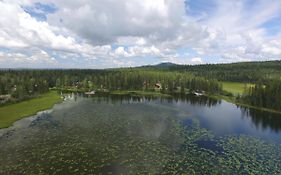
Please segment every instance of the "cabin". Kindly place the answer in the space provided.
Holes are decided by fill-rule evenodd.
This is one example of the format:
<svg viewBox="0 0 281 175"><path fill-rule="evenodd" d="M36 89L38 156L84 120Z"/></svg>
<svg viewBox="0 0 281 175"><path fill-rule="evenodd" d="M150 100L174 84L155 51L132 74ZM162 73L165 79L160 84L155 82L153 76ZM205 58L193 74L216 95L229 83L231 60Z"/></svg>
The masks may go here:
<svg viewBox="0 0 281 175"><path fill-rule="evenodd" d="M156 83L154 87L156 91L157 90L161 90L162 88L161 84L160 83Z"/></svg>

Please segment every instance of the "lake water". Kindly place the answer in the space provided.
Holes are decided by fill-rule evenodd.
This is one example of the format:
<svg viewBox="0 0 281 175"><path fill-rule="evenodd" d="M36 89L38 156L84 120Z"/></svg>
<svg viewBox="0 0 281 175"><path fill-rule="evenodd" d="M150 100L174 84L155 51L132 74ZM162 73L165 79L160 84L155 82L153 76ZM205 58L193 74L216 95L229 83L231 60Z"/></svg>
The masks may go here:
<svg viewBox="0 0 281 175"><path fill-rule="evenodd" d="M203 97L196 97L192 96L169 99L151 98L143 98L123 96L100 97L90 98L69 94L64 102L54 106L52 110L38 114L37 118L28 119L17 122L17 126L4 132L0 138L0 174L125 174L268 174L281 174L281 115L277 114L250 109L240 108L232 104Z"/></svg>

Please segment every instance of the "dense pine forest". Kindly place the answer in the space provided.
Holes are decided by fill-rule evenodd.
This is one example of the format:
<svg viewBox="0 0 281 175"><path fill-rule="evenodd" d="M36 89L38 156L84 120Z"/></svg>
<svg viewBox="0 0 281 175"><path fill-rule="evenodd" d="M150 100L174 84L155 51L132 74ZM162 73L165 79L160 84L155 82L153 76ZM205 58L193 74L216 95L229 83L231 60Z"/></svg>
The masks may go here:
<svg viewBox="0 0 281 175"><path fill-rule="evenodd" d="M266 61L262 62L244 62L228 64L211 64L195 65L196 66L189 65L179 65L168 63L164 63L157 66L146 66L149 68L155 69L155 67L161 70L166 70L180 72L188 72L193 74L197 76L202 76L208 78L214 78L220 81L246 82L256 82L260 80L265 81L277 79L281 80L281 61Z"/></svg>
<svg viewBox="0 0 281 175"><path fill-rule="evenodd" d="M157 84L157 88L161 93L168 94L180 93L184 94L195 91L204 92L207 94L218 94L233 97L238 102L260 107L269 108L277 110L281 110L281 61L269 61L267 62L253 62L226 64L215 64L197 65L193 66L189 65L179 65L168 63L164 63L154 66L146 66L134 68L107 69L103 70L82 70L76 69L70 70L12 70L6 69L0 71L0 99L2 104L20 101L37 96L48 91L51 88L61 90L67 90L84 92L89 91L99 91L108 92L118 90L132 90L155 91ZM231 93L223 91L221 82L226 81L250 83L256 84L253 86L245 88L244 93L235 97Z"/></svg>
<svg viewBox="0 0 281 175"><path fill-rule="evenodd" d="M29 98L48 91L50 87L62 90L75 90L84 92L93 90L98 91L127 90L154 90L156 84L161 85L157 89L163 93L183 92L195 90L205 91L209 93L219 93L221 90L221 85L217 80L200 77L195 76L189 73L180 73L165 71L138 69L127 68L129 69L96 70L2 70L0 73L0 93L3 99L7 94L11 96L10 101L17 101Z"/></svg>
<svg viewBox="0 0 281 175"><path fill-rule="evenodd" d="M280 59L275 61L253 62L246 62L227 64L210 64L191 66L193 65L178 65L169 63L165 63L155 66L148 66L145 68L155 69L155 67L160 70L166 71L190 73L196 76L201 76L207 78L216 79L220 81L240 82L245 83L254 83L255 85L251 87L245 88L244 92L235 98L237 102L270 109L281 110L281 63Z"/></svg>
<svg viewBox="0 0 281 175"><path fill-rule="evenodd" d="M271 109L280 110L281 108L281 81L274 80L263 83L264 82L258 82L255 86L248 89L245 92L241 98L240 100L239 98L236 100L255 106L262 107Z"/></svg>

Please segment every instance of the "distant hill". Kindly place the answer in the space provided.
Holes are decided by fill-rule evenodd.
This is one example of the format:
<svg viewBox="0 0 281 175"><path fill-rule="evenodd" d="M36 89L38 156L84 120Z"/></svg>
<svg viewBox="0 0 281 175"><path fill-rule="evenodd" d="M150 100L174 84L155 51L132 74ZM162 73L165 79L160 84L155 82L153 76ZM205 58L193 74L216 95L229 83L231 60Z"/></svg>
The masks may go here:
<svg viewBox="0 0 281 175"><path fill-rule="evenodd" d="M262 61L244 62L227 63L213 64L208 64L192 65L174 64L176 63L167 62L159 63L161 64L142 66L145 67L164 68L172 68L170 67L177 69L193 69L211 67L209 66L222 69L220 68L225 68L236 67L248 69L262 68L279 69L281 68L281 60L276 60L272 61Z"/></svg>
<svg viewBox="0 0 281 175"><path fill-rule="evenodd" d="M169 68L174 66L178 66L179 65L169 62L165 62L158 64L153 67L164 68Z"/></svg>
<svg viewBox="0 0 281 175"><path fill-rule="evenodd" d="M141 66L141 68L155 68L164 69L168 69L175 66L177 66L179 65L174 63L168 62L164 62L159 64L153 65L149 65Z"/></svg>

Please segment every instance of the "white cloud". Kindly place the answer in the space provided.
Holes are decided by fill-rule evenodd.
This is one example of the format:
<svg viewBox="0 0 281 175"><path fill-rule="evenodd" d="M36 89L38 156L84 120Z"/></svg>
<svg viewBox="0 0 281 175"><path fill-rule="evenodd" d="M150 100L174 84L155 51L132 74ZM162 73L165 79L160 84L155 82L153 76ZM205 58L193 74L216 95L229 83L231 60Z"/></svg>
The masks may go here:
<svg viewBox="0 0 281 175"><path fill-rule="evenodd" d="M195 57L191 59L191 63L194 64L203 64L202 58L198 57Z"/></svg>
<svg viewBox="0 0 281 175"><path fill-rule="evenodd" d="M72 52L91 53L92 46L88 44L82 43L78 43L74 37L68 36L64 36L60 33L54 32L54 28L58 27L51 26L46 22L38 21L23 10L19 4L13 4L6 2L0 1L0 5L1 9L0 14L0 47L9 48L9 49L14 48L20 49L37 47L48 49L59 50L63 50L67 52Z"/></svg>
<svg viewBox="0 0 281 175"><path fill-rule="evenodd" d="M270 42L262 45L262 47L261 51L266 54L275 56L279 56L280 58L281 54L281 40L271 40Z"/></svg>
<svg viewBox="0 0 281 175"><path fill-rule="evenodd" d="M25 54L18 52L10 53L0 52L0 67L3 68L11 68L16 67L20 68L25 67L29 68L36 67L46 68L51 67L57 67L58 65L58 63L56 59L45 52L46 51L35 49L37 50L32 50L32 54L30 55Z"/></svg>
<svg viewBox="0 0 281 175"><path fill-rule="evenodd" d="M199 16L190 15L191 7L185 7L185 0L129 0L121 0L117 1L107 0L102 1L96 0L43 0L39 2L53 5L57 10L53 13L46 13L47 21L39 21L26 12L23 7L32 6L35 11L34 4L37 0L25 0L21 1L11 0L0 0L0 51L2 58L11 62L19 61L30 62L35 61L42 64L53 59L62 67L68 66L63 63L73 62L70 65L87 66L97 63L106 66L111 63L117 66L136 65L139 57L139 64L143 64L142 57L179 63L200 64L204 61L209 62L206 58L213 56L217 58L216 62L226 62L277 59L281 58L281 33L273 34L262 24L281 16L281 0L256 0L254 4L249 4L250 0L231 0L227 1L215 0L209 0L214 4L212 12L200 11ZM185 53L179 52L180 49L187 50ZM195 53L187 52L192 49Z"/></svg>
<svg viewBox="0 0 281 175"><path fill-rule="evenodd" d="M105 44L112 44L122 37L143 37L152 41L164 40L170 37L174 37L175 31L181 27L185 13L184 0L145 0L141 1L137 0L133 0L127 1L128 0L113 1L107 0L103 1L93 0L86 0L82 1L70 0L66 2L62 1L53 1L51 0L47 2L54 2L59 9L57 13L48 15L48 22L57 26L64 27L68 29L87 40L96 45Z"/></svg>
<svg viewBox="0 0 281 175"><path fill-rule="evenodd" d="M113 55L118 57L122 56L120 57L128 57L129 55L129 53L125 51L124 47L117 47L119 48L115 49L115 51Z"/></svg>
<svg viewBox="0 0 281 175"><path fill-rule="evenodd" d="M200 41L198 46L194 45L194 49L202 56L211 56L211 55L222 58L217 62L252 61L259 60L280 59L281 55L279 51L281 48L279 44L272 44L275 40L280 41L281 37L271 36L270 32L263 24L281 15L281 1L273 0L256 0L254 4L246 4L252 2L243 0L231 1L225 1L213 0L216 5L216 10L214 10L213 14L208 16L203 20L198 23L206 26L209 34L206 38Z"/></svg>

